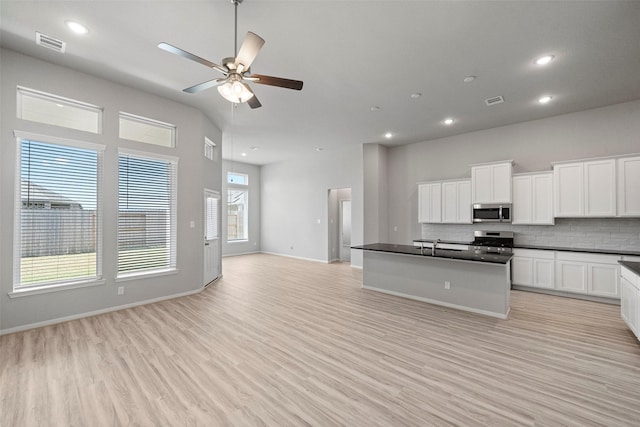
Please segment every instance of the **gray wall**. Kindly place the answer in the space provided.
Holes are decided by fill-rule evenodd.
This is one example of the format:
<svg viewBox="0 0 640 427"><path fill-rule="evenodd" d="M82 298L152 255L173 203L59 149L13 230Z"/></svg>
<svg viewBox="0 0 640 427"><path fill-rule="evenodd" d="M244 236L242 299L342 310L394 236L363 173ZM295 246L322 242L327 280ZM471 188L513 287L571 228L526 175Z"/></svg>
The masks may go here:
<svg viewBox="0 0 640 427"><path fill-rule="evenodd" d="M363 215L362 152L361 147L355 146L332 152L322 151L291 161L282 162L263 166L261 172L261 194L262 200L261 233L262 251L313 260L328 262L328 221L329 203L328 190L335 188L351 188L353 229L352 230L352 245L363 244ZM353 251L351 265L362 266L362 251Z"/></svg>
<svg viewBox="0 0 640 427"><path fill-rule="evenodd" d="M424 231L417 220L417 182L424 181L470 177L470 164L512 159L515 163L513 173L547 170L551 170L551 162L640 152L640 101L617 105L528 122L388 149L387 157L388 162L389 208L389 221L385 224L388 229L389 241L393 243L408 243L417 238L436 233L438 238L449 238L449 230L463 230L465 226L450 227L441 225L427 226ZM639 233L637 221L604 220L604 223L626 230L630 227ZM549 233L554 227L522 227L517 231L533 233L525 239L536 239L535 233ZM567 223L560 219L557 226L562 227ZM590 228L580 225L581 231ZM398 232L393 231L394 226L398 226Z"/></svg>
<svg viewBox="0 0 640 427"><path fill-rule="evenodd" d="M389 242L388 216L389 210L388 203L390 190L394 187L389 187L387 161L388 149L382 145L376 144L365 144L363 147L363 169L364 195L365 204L364 209L364 243Z"/></svg>
<svg viewBox="0 0 640 427"><path fill-rule="evenodd" d="M233 161L223 160L223 170L222 174L223 178L222 187L223 191L221 195L222 199L221 209L222 225L222 255L225 256L256 252L261 251L260 236L261 199L260 190L261 175L260 166L237 162ZM249 194L248 207L249 212L248 225L248 241L236 242L227 243L227 217L226 213L227 199L227 172L236 172L248 175L248 190Z"/></svg>
<svg viewBox="0 0 640 427"><path fill-rule="evenodd" d="M75 71L3 49L0 53L1 96L0 195L0 314L0 331L8 331L34 324L72 317L95 311L196 291L203 286L203 187L220 191L221 163L203 160L203 141L205 135L216 142L221 140L221 132L196 109L156 96ZM107 147L104 156L104 212L103 273L106 284L98 286L13 298L9 298L7 294L12 291L14 200L16 147L13 131L18 130L102 144ZM178 157L177 265L178 272L172 275L139 279L116 283L117 166L117 147L169 155ZM16 85L24 86L105 107L103 133L99 135L16 119ZM148 117L177 125L177 143L174 149L118 139L118 113L121 111ZM125 295L117 296L117 286L125 286ZM196 227L189 227L192 220Z"/></svg>

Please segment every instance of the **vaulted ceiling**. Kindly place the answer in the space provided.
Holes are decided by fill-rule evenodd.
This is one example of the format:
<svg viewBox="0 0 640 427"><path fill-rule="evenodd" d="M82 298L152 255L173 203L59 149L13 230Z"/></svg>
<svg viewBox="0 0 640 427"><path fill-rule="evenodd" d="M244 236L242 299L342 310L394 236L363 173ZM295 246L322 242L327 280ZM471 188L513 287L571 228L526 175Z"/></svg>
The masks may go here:
<svg viewBox="0 0 640 427"><path fill-rule="evenodd" d="M196 94L183 93L182 89L221 75L215 70L158 49L157 44L165 41L218 64L226 57L234 55L234 6L229 0L137 1L106 0L80 1L27 1L1 0L0 5L1 46L192 105L203 111L223 132L224 157L255 164L265 164L311 153L320 147L326 151L360 143L406 144L640 99L640 1L357 1L305 0L293 1L245 0L238 8L239 44L250 29L267 41L251 67L254 73L304 80L302 92L255 84L251 86L264 106L253 110L243 103L235 109L213 89ZM37 31L67 42L64 55L34 44ZM90 32L82 36L71 33L64 24L68 20L80 21ZM545 66L534 65L535 58L553 54L553 60ZM501 95L505 103L487 106L484 100ZM551 102L543 105L537 100L544 95L552 96ZM455 119L450 126L442 122L448 117ZM475 81L463 82L467 76L476 76Z"/></svg>

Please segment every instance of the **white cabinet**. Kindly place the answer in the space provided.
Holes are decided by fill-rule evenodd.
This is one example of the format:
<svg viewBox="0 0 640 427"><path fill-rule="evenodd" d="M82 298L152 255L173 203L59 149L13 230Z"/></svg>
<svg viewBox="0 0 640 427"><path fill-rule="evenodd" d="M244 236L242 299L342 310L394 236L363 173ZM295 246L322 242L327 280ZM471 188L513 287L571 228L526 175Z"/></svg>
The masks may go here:
<svg viewBox="0 0 640 427"><path fill-rule="evenodd" d="M622 265L621 270L620 285L621 283L621 317L640 340L640 277L630 270L623 266Z"/></svg>
<svg viewBox="0 0 640 427"><path fill-rule="evenodd" d="M511 189L512 181L512 161L486 164L472 166L471 170L472 176L472 203L511 203L512 199Z"/></svg>
<svg viewBox="0 0 640 427"><path fill-rule="evenodd" d="M471 180L456 180L454 181L444 181L421 183L418 186L419 205L418 220L421 223L471 223Z"/></svg>
<svg viewBox="0 0 640 427"><path fill-rule="evenodd" d="M543 172L545 173L527 174L521 174L513 176L513 211L512 224L518 224L543 225L554 225L553 204L553 172Z"/></svg>
<svg viewBox="0 0 640 427"><path fill-rule="evenodd" d="M620 158L617 160L618 182L618 191L617 195L618 205L618 216L640 216L640 156Z"/></svg>
<svg viewBox="0 0 640 427"><path fill-rule="evenodd" d="M418 216L418 222L422 223L441 222L441 213L442 209L441 200L441 189L442 187L440 182L436 182L432 183L423 183L418 186L419 191L418 198L419 209Z"/></svg>
<svg viewBox="0 0 640 427"><path fill-rule="evenodd" d="M461 181L448 181L442 182L442 223L471 223L471 180L463 180Z"/></svg>
<svg viewBox="0 0 640 427"><path fill-rule="evenodd" d="M555 265L556 267L556 289L564 291L583 293L589 295L611 298L619 298L620 294L619 289L619 266L617 262L620 258L620 256L595 254L564 252L557 252Z"/></svg>
<svg viewBox="0 0 640 427"><path fill-rule="evenodd" d="M616 216L616 159L605 159L583 162L554 164L554 185L555 217L611 217Z"/></svg>
<svg viewBox="0 0 640 427"><path fill-rule="evenodd" d="M514 249L514 255L511 262L512 280L512 284L517 285L528 286L540 288L554 289L554 277L555 255L554 251L549 251L522 249Z"/></svg>

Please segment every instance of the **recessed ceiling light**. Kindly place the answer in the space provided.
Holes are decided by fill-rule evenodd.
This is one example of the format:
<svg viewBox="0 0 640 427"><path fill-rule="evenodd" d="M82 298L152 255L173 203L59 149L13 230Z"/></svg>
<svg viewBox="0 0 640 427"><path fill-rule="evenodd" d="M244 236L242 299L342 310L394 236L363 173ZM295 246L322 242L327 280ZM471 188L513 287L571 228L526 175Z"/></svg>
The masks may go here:
<svg viewBox="0 0 640 427"><path fill-rule="evenodd" d="M376 111L380 110L380 107L378 106L373 106L369 109L372 111Z"/></svg>
<svg viewBox="0 0 640 427"><path fill-rule="evenodd" d="M241 155L242 156L244 157L248 155L247 154L246 152L242 152Z"/></svg>
<svg viewBox="0 0 640 427"><path fill-rule="evenodd" d="M389 132L388 132L384 135L387 139L392 138L393 134Z"/></svg>
<svg viewBox="0 0 640 427"><path fill-rule="evenodd" d="M417 93L413 93L409 96L413 99L416 99L422 96L422 95L423 94L415 92Z"/></svg>
<svg viewBox="0 0 640 427"><path fill-rule="evenodd" d="M476 78L476 76L471 75L466 77L463 80L463 82L468 83L474 81Z"/></svg>
<svg viewBox="0 0 640 427"><path fill-rule="evenodd" d="M66 21L66 24L68 28L72 31L77 34L87 34L88 32L88 28L83 25L79 23L72 21Z"/></svg>
<svg viewBox="0 0 640 427"><path fill-rule="evenodd" d="M317 146L316 151L319 152L323 151L323 148L322 147L318 147Z"/></svg>
<svg viewBox="0 0 640 427"><path fill-rule="evenodd" d="M549 63L554 57L553 55L545 55L547 56L543 56L535 60L535 64L538 65L545 65Z"/></svg>
<svg viewBox="0 0 640 427"><path fill-rule="evenodd" d="M454 119L452 118L446 118L443 123L446 125L450 125L454 123Z"/></svg>
<svg viewBox="0 0 640 427"><path fill-rule="evenodd" d="M538 101L539 103L544 104L549 103L552 99L552 97L550 96L544 96L538 99Z"/></svg>

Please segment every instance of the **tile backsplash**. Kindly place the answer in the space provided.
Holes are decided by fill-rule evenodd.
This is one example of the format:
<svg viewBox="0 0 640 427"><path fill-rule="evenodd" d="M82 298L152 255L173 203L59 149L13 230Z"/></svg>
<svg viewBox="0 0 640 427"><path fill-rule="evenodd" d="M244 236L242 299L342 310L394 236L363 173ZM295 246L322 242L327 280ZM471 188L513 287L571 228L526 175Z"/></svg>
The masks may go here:
<svg viewBox="0 0 640 427"><path fill-rule="evenodd" d="M596 249L636 251L640 251L640 218L592 218L576 219L556 218L555 225L542 226L501 224L497 223L477 224L422 224L422 238L448 240L465 242L473 240L473 231L478 230L502 230L515 232L515 244L528 245Z"/></svg>

